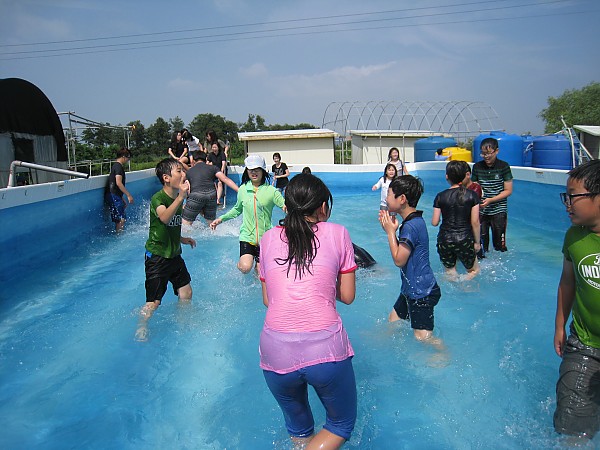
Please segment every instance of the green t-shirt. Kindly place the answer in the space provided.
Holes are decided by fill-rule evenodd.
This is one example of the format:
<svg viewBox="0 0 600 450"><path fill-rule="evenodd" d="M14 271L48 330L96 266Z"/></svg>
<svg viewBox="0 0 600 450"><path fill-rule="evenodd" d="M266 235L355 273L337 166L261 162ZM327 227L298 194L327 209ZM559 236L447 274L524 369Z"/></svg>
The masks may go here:
<svg viewBox="0 0 600 450"><path fill-rule="evenodd" d="M576 283L576 289L575 300L572 312L573 318L573 325L580 341L584 344L596 348L600 348L600 236L581 226L573 226L566 232L563 248L563 253L566 259L573 263Z"/></svg>
<svg viewBox="0 0 600 450"><path fill-rule="evenodd" d="M283 207L285 202L283 197L279 191L272 186L266 184L260 185L256 191L250 180L239 188L237 195L237 202L230 211L220 217L224 221L232 219L243 213L243 221L240 230L239 241L246 242L257 246L264 232L272 228L272 213L274 206Z"/></svg>
<svg viewBox="0 0 600 450"><path fill-rule="evenodd" d="M173 258L181 254L181 246L180 242L181 236L182 212L183 208L181 204L176 213L172 218L168 225L164 225L158 216L156 211L159 206L163 205L168 208L174 201L163 189L153 195L151 199L150 210L150 214L149 237L145 247L147 251L165 258Z"/></svg>

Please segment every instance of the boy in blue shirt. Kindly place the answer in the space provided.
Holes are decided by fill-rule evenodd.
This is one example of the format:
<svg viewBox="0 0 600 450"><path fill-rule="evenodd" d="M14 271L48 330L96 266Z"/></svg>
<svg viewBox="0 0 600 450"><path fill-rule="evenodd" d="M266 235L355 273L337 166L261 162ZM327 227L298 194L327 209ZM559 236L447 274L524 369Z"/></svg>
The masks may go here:
<svg viewBox="0 0 600 450"><path fill-rule="evenodd" d="M411 175L404 175L395 179L389 186L387 199L388 211L380 211L379 220L388 238L388 242L395 265L401 268L402 284L400 295L389 316L389 322L410 319L414 334L417 340L441 346L441 340L433 337L434 321L434 307L439 301L441 294L429 262L429 239L425 222L422 217L422 211L415 210L423 191L423 186L420 180ZM401 226L390 213L398 213L403 219ZM398 230L398 238L396 238L396 230Z"/></svg>
<svg viewBox="0 0 600 450"><path fill-rule="evenodd" d="M592 439L600 428L600 160L592 160L571 170L567 182L567 192L560 194L572 224L566 233L563 246L563 266L557 296L557 306L555 320L554 347L557 354L562 358L556 390L557 402L554 418L554 427L557 432ZM571 313L572 317L568 338L565 328Z"/></svg>

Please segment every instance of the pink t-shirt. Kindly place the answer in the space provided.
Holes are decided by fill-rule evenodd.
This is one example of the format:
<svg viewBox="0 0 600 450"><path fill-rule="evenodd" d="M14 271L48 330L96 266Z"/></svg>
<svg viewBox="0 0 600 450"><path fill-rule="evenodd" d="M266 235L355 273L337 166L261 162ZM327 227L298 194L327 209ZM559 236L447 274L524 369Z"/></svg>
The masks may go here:
<svg viewBox="0 0 600 450"><path fill-rule="evenodd" d="M288 250L283 227L276 227L266 232L262 238L260 248L260 279L266 283L267 294L269 302L260 344L261 368L281 373L287 373L300 368L324 362L340 361L354 354L336 307L336 287L339 274L355 271L357 267L349 234L345 227L335 223L321 222L317 226L318 247L316 256L311 267L312 274L305 272L301 279L295 278L295 266L291 266L289 278L287 272L288 264L278 264L276 258L286 258Z"/></svg>

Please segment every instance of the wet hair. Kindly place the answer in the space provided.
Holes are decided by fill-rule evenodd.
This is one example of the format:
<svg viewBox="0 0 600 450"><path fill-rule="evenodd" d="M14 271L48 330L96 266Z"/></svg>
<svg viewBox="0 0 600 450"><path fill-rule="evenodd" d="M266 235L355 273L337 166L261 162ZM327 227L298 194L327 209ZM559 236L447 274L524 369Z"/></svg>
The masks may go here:
<svg viewBox="0 0 600 450"><path fill-rule="evenodd" d="M446 170L446 175L449 181L453 184L461 184L466 176L467 171L464 166L469 166L463 161L451 161L447 163Z"/></svg>
<svg viewBox="0 0 600 450"><path fill-rule="evenodd" d="M438 148L436 151L436 152L438 155L442 155L443 151L443 148Z"/></svg>
<svg viewBox="0 0 600 450"><path fill-rule="evenodd" d="M262 175L261 185L270 182L271 177L267 171L261 167L260 168ZM245 168L243 173L242 176L241 185L245 184L246 182L250 181L250 179L247 168Z"/></svg>
<svg viewBox="0 0 600 450"><path fill-rule="evenodd" d="M498 150L499 145L498 144L498 140L494 138L487 138L483 139L480 145L480 150L482 150L486 149L495 151Z"/></svg>
<svg viewBox="0 0 600 450"><path fill-rule="evenodd" d="M131 158L131 154L130 150L126 147L121 147L116 153L117 158L125 157L130 158Z"/></svg>
<svg viewBox="0 0 600 450"><path fill-rule="evenodd" d="M387 180L387 171L389 167L393 167L394 169L395 174L392 179L396 178L398 175L397 169L395 165L391 163L388 163L385 167L383 174L383 177L382 177L384 181Z"/></svg>
<svg viewBox="0 0 600 450"><path fill-rule="evenodd" d="M286 188L285 203L287 210L287 216L279 222L285 227L281 232L282 238L288 245L288 258L277 258L276 262L280 265L288 265L287 273L289 278L290 266L295 265L295 277L301 279L306 272L311 273L312 263L320 246L319 241L315 233L318 229L318 224L307 222L306 217L312 215L325 203L327 214L331 211L333 200L331 193L323 181L312 174L299 174L292 178Z"/></svg>
<svg viewBox="0 0 600 450"><path fill-rule="evenodd" d="M167 175L171 176L172 170L178 167L183 167L180 162L172 158L165 158L158 163L155 170L156 175L163 186L165 184L163 176Z"/></svg>
<svg viewBox="0 0 600 450"><path fill-rule="evenodd" d="M567 173L571 179L582 181L585 188L589 192L595 194L600 194L600 160L596 159L584 163L574 168Z"/></svg>
<svg viewBox="0 0 600 450"><path fill-rule="evenodd" d="M398 149L399 148L393 147L389 150L388 155L388 160L391 160L391 156L393 151L399 152L398 153L398 157L400 160L400 153Z"/></svg>
<svg viewBox="0 0 600 450"><path fill-rule="evenodd" d="M310 168L310 167L307 166L302 169L302 174L312 174L312 172Z"/></svg>
<svg viewBox="0 0 600 450"><path fill-rule="evenodd" d="M280 159L281 161L281 157L280 153L276 152L273 155L273 160L276 157Z"/></svg>
<svg viewBox="0 0 600 450"><path fill-rule="evenodd" d="M417 205L420 198L423 193L424 189L422 181L418 178L411 175L403 175L394 179L391 183L389 187L393 192L396 198L403 194L405 195L409 206L415 208Z"/></svg>
<svg viewBox="0 0 600 450"><path fill-rule="evenodd" d="M464 167L465 173L465 177L466 175L466 173L471 173L472 170L471 169L470 165L465 161L457 161Z"/></svg>
<svg viewBox="0 0 600 450"><path fill-rule="evenodd" d="M192 155L194 160L197 161L201 160L202 161L206 162L207 158L207 154L204 151L200 150L195 150Z"/></svg>

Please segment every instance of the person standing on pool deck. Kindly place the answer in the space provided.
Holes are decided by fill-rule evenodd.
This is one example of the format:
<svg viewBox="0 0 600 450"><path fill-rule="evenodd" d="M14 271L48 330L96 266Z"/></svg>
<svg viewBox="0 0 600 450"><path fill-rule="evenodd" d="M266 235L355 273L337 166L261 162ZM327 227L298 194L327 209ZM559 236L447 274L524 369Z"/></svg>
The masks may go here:
<svg viewBox="0 0 600 450"><path fill-rule="evenodd" d="M484 244L484 254L489 251L489 229L491 228L493 246L496 251L507 252L506 241L507 217L507 198L512 194L513 184L513 177L509 164L497 158L499 150L496 138L485 138L480 145L480 154L483 160L474 164L471 176L471 180L480 184L483 191L482 201L480 205L481 236Z"/></svg>
<svg viewBox="0 0 600 450"><path fill-rule="evenodd" d="M243 213L243 220L239 235L240 245L240 257L237 267L244 274L250 272L256 260L256 270L259 271L259 243L262 236L266 231L272 228L272 212L275 205L284 209L284 199L279 191L268 183L269 176L266 170L266 164L264 158L257 154L251 154L245 160L245 169L242 176L242 183L238 191L236 203L230 211L211 222L210 227L214 230L220 223L234 218Z"/></svg>
<svg viewBox="0 0 600 450"><path fill-rule="evenodd" d="M275 186L284 196L286 187L289 182L290 171L288 167L285 163L281 162L281 154L277 152L273 154L273 159L274 163L272 166L273 177L275 181Z"/></svg>
<svg viewBox="0 0 600 450"><path fill-rule="evenodd" d="M567 182L567 192L560 194L572 224L566 233L562 251L564 256L562 272L558 288L554 338L554 350L562 359L556 388L557 404L553 419L555 430L560 433L592 439L600 428L600 160L592 160L571 170ZM568 340L565 328L571 312L572 318Z"/></svg>
<svg viewBox="0 0 600 450"><path fill-rule="evenodd" d="M307 449L338 449L350 438L357 416L357 398L355 377L352 365L353 349L336 308L336 299L350 305L355 299L355 272L357 268L351 239L346 227L328 222L333 201L330 191L319 178L308 174L299 174L289 182L286 193L287 216L281 221L282 225L267 231L261 240L260 257L260 279L262 284L263 302L267 311L260 339L260 363L267 384L283 413L287 429L295 446ZM314 419L308 400L308 384L314 388L326 411L326 420L322 430L314 434Z"/></svg>
<svg viewBox="0 0 600 450"><path fill-rule="evenodd" d="M131 158L131 154L128 148L122 147L117 152L117 161L112 165L106 188L105 199L110 209L111 219L115 224L115 232L121 232L124 228L126 218L125 209L127 205L124 200L123 195L127 197L128 204L134 204L134 199L125 186L126 176L124 166Z"/></svg>
<svg viewBox="0 0 600 450"><path fill-rule="evenodd" d="M434 308L441 297L441 292L430 265L429 256L429 240L426 224L422 217L422 211L415 210L423 191L423 186L420 180L411 175L404 175L396 178L390 185L388 192L387 203L389 211L379 211L379 221L388 238L388 242L392 257L395 265L401 268L402 285L400 294L389 316L389 322L410 319L414 334L417 340L432 344L442 350L442 340L433 337L434 321ZM390 216L389 212L399 213L403 220L401 226L394 216ZM398 230L398 238L395 237L396 230Z"/></svg>
<svg viewBox="0 0 600 450"><path fill-rule="evenodd" d="M463 279L471 279L479 273L479 267L476 256L480 247L479 197L475 192L464 187L462 183L467 174L466 168L467 164L462 161L450 161L446 167L446 178L452 187L437 194L434 200L434 207L431 222L433 226L437 226L441 223L436 246L441 261L445 269L446 275L451 281L458 281L458 275L456 268L457 259L461 262L467 271L467 275Z"/></svg>
<svg viewBox="0 0 600 450"><path fill-rule="evenodd" d="M192 238L181 236L181 230L183 203L189 193L190 187L189 183L186 179L182 164L174 159L168 158L159 162L156 168L156 175L164 187L152 196L150 206L150 215L149 236L145 246L146 304L141 310L140 321L136 334L137 340L147 340L147 323L153 313L159 306L170 282L173 288L174 294L178 296L180 302L190 302L192 297L191 278L181 254L181 244L186 244L194 248L197 242Z"/></svg>

